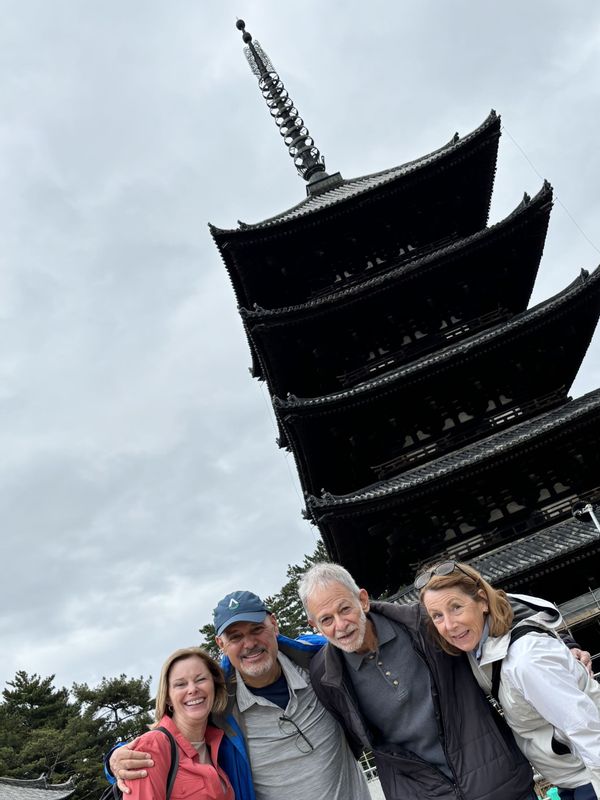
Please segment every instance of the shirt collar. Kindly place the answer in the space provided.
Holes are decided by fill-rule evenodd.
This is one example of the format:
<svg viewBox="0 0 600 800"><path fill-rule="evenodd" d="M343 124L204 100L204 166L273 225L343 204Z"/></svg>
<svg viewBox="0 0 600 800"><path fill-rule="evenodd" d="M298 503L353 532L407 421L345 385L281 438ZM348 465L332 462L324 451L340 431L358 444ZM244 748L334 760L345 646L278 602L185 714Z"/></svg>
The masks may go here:
<svg viewBox="0 0 600 800"><path fill-rule="evenodd" d="M178 728L173 720L169 715L165 714L160 721L159 725L167 729L174 737L178 745L187 756L192 759L196 759L198 754L197 750ZM204 740L208 746L211 757L215 764L219 745L224 732L208 724L205 731Z"/></svg>
<svg viewBox="0 0 600 800"><path fill-rule="evenodd" d="M377 613L371 612L366 616L374 624L378 645L378 651L384 645L396 638L396 632L389 619ZM365 659L369 659L372 654L368 652L363 654L355 653L349 653L342 651L346 661L355 671L359 670Z"/></svg>
<svg viewBox="0 0 600 800"><path fill-rule="evenodd" d="M299 667L293 664L287 656L278 651L277 659L280 665L291 695L297 690L305 688L308 686L304 671ZM252 693L245 684L239 671L236 671L237 676L236 687L236 694L237 702L240 712L243 712L253 705L272 705L268 700Z"/></svg>
<svg viewBox="0 0 600 800"><path fill-rule="evenodd" d="M489 636L489 617L486 617L483 629L481 638L477 647L474 652L475 657L478 662L480 661L484 645Z"/></svg>

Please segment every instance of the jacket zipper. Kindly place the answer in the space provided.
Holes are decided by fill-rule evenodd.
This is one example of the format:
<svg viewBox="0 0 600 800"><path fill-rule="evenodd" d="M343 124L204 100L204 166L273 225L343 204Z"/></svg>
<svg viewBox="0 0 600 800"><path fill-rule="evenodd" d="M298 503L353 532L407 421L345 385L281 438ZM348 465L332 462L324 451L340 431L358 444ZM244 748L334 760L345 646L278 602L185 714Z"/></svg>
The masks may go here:
<svg viewBox="0 0 600 800"><path fill-rule="evenodd" d="M434 712L440 735L440 739L446 762L453 775L453 781L436 767L434 768L452 787L456 795L459 800L464 800L463 796L459 789L457 777L446 748L446 733L439 703L439 687L436 681L434 674L426 660L423 653L418 649L412 636L411 640L414 651L425 667L428 672L432 683L435 688L435 694L432 698L434 708Z"/></svg>
<svg viewBox="0 0 600 800"><path fill-rule="evenodd" d="M446 782L451 786L458 800L464 800L463 796L460 792L456 779L456 775L452 766L449 761L445 746L445 732L442 724L440 724L441 714L437 714L437 705L434 698L434 712L436 712L436 721L438 725L438 730L441 730L441 739L442 747L446 760L454 778L454 782L438 768L426 761L410 751L403 751L402 755L407 758L426 765L433 769ZM367 733L367 729L363 721L363 717L356 704L352 693L342 677L342 681L340 685L329 682L325 684L339 691L341 688L349 703L360 720L364 735L360 738L367 742L369 749L374 750ZM413 647L417 655L424 664L429 673L436 688L436 692L440 694L432 672L421 653L417 650L413 641ZM382 755L390 755L383 752Z"/></svg>

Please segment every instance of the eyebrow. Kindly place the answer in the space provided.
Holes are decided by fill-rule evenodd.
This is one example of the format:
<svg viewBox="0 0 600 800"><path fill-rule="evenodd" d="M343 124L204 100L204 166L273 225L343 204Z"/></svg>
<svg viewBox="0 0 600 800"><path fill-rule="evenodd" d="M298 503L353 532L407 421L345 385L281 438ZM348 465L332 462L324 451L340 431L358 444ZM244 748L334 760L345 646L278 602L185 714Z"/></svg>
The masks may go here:
<svg viewBox="0 0 600 800"><path fill-rule="evenodd" d="M242 629L234 628L231 630L225 631L222 636L229 637L238 634L242 634ZM265 623L256 623L252 624L249 630L254 630L267 628L266 627Z"/></svg>

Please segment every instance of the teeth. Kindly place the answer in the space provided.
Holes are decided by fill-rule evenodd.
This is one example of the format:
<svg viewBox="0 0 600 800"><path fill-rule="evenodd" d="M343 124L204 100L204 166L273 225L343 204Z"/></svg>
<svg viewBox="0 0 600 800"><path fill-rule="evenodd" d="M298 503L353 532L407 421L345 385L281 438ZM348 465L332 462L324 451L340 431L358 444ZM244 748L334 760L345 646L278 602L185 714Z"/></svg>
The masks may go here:
<svg viewBox="0 0 600 800"><path fill-rule="evenodd" d="M188 706L192 705L196 705L200 704L204 702L204 698L201 699L189 701L185 704Z"/></svg>

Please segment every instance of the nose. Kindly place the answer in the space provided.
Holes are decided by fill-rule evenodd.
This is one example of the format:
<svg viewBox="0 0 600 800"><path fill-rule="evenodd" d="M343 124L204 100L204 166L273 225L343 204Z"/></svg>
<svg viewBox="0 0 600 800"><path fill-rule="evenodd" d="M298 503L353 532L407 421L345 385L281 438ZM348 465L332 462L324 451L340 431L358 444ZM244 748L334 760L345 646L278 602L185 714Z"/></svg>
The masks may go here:
<svg viewBox="0 0 600 800"><path fill-rule="evenodd" d="M457 621L449 614L444 613L443 618L443 625L447 630L451 630L456 627Z"/></svg>

